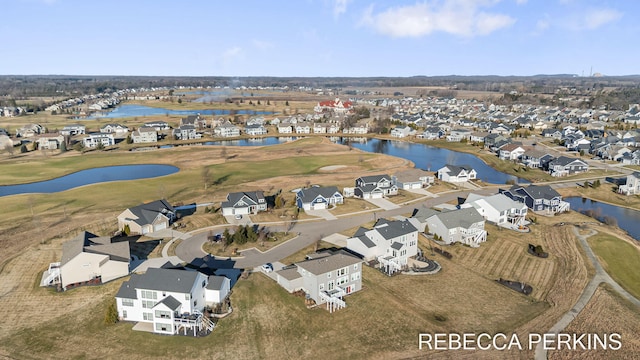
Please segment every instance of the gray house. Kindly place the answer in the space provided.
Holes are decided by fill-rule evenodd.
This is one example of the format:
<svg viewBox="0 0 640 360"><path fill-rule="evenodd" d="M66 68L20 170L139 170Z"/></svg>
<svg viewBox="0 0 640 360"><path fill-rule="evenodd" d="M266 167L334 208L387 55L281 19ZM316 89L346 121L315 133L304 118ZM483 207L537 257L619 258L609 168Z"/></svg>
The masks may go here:
<svg viewBox="0 0 640 360"><path fill-rule="evenodd" d="M346 307L343 297L357 291L362 290L362 283L361 274L363 261L356 257L342 250L334 252L317 253L307 257L310 259L295 264L302 279L302 287L309 298L314 300L318 304L326 303L329 311L337 310Z"/></svg>
<svg viewBox="0 0 640 360"><path fill-rule="evenodd" d="M582 160L575 158L568 157L564 156L561 156L548 162L548 169L549 173L553 176L564 176L571 175L588 171L588 164Z"/></svg>
<svg viewBox="0 0 640 360"><path fill-rule="evenodd" d="M129 234L135 234L142 235L169 228L170 224L176 219L175 210L167 201L163 199L140 205L127 209L118 216L118 223L119 229L123 230L129 227Z"/></svg>
<svg viewBox="0 0 640 360"><path fill-rule="evenodd" d="M222 213L224 216L235 215L240 215L255 214L260 211L267 211L267 204L262 191L255 191L253 192L246 192L228 193L226 201L221 203Z"/></svg>
<svg viewBox="0 0 640 360"><path fill-rule="evenodd" d="M345 201L342 195L334 185L330 187L314 187L302 189L296 193L296 203L299 208L306 210L326 209L331 205L341 204Z"/></svg>
<svg viewBox="0 0 640 360"><path fill-rule="evenodd" d="M457 210L446 211L433 215L427 219L428 232L439 236L445 244L450 244L458 242L474 247L478 247L480 243L485 242L487 233L484 229L485 219L475 208L471 207Z"/></svg>
<svg viewBox="0 0 640 360"><path fill-rule="evenodd" d="M384 174L380 175L364 176L356 179L355 184L354 195L363 199L376 198L381 198L387 195L396 195L398 190L397 186L393 184L392 179L389 175Z"/></svg>
<svg viewBox="0 0 640 360"><path fill-rule="evenodd" d="M617 192L621 194L628 195L633 195L640 194L640 172L635 172L629 175L628 175L624 184L619 185Z"/></svg>

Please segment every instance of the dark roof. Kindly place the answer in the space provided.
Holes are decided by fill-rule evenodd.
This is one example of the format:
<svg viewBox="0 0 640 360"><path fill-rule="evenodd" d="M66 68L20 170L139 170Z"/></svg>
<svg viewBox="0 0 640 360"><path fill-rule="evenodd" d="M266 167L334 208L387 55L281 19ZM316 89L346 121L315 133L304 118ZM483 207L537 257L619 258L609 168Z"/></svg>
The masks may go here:
<svg viewBox="0 0 640 360"><path fill-rule="evenodd" d="M175 211L173 207L165 200L161 199L148 203L142 204L128 209L139 219L131 220L138 224L142 225L151 224L156 218L160 214L174 213Z"/></svg>
<svg viewBox="0 0 640 360"><path fill-rule="evenodd" d="M363 235L362 235L355 237L357 238L368 248L372 248L376 246L374 242L370 240L367 236Z"/></svg>
<svg viewBox="0 0 640 360"><path fill-rule="evenodd" d="M558 165L565 166L573 162L578 161L579 161L583 163L585 162L579 159L563 156L559 156L561 157L556 158L551 161L550 162L550 166L553 165Z"/></svg>
<svg viewBox="0 0 640 360"><path fill-rule="evenodd" d="M173 296L169 295L163 299L158 302L154 307L154 308L160 304L162 304L166 305L169 309L174 310L174 311L179 309L180 308L182 304L176 299Z"/></svg>
<svg viewBox="0 0 640 360"><path fill-rule="evenodd" d="M139 276L134 286L139 289L174 292L179 293L190 293L199 273L195 271L180 270L174 269L149 268L145 274Z"/></svg>
<svg viewBox="0 0 640 360"><path fill-rule="evenodd" d="M130 280L123 282L119 290L115 296L117 298L137 299L136 289L136 285L139 279L143 275L137 274L132 274Z"/></svg>
<svg viewBox="0 0 640 360"><path fill-rule="evenodd" d="M226 278L226 277L222 276L210 275L208 278L208 283L206 287L207 289L212 290L221 290L222 287Z"/></svg>
<svg viewBox="0 0 640 360"><path fill-rule="evenodd" d="M388 176L390 175L383 174L379 174L381 175L375 175L365 176L358 178L361 180L366 184L376 184L382 180L386 180L390 181L392 179Z"/></svg>
<svg viewBox="0 0 640 360"><path fill-rule="evenodd" d="M512 193L518 193L519 190L528 194L533 198L536 199L542 198L547 199L551 199L555 197L559 197L560 195L559 193L548 185L530 185L527 187L523 187L515 185L508 190Z"/></svg>
<svg viewBox="0 0 640 360"><path fill-rule="evenodd" d="M334 193L339 193L337 186L331 186L329 187L313 187L299 190L296 195L305 203L311 202L319 196L321 196L326 199L333 197Z"/></svg>
<svg viewBox="0 0 640 360"><path fill-rule="evenodd" d="M62 247L62 252L61 265L65 264L83 252L105 255L109 256L110 260L129 262L130 258L130 250L128 241L112 243L110 237L100 237L92 233L84 231L74 238L64 243Z"/></svg>
<svg viewBox="0 0 640 360"><path fill-rule="evenodd" d="M418 230L407 220L399 221L401 220L391 220L381 219L374 225L374 229L382 236L387 240L388 240L404 235L414 232Z"/></svg>
<svg viewBox="0 0 640 360"><path fill-rule="evenodd" d="M300 278L302 275L299 273L296 265L291 266L293 267L286 267L276 272L277 274L287 280L291 281Z"/></svg>
<svg viewBox="0 0 640 360"><path fill-rule="evenodd" d="M315 275L319 275L355 264L361 263L362 260L344 251L340 250L329 256L300 262L295 265Z"/></svg>
<svg viewBox="0 0 640 360"><path fill-rule="evenodd" d="M404 246L403 244L398 242L394 242L391 246L391 248L396 249L394 250L399 250Z"/></svg>
<svg viewBox="0 0 640 360"><path fill-rule="evenodd" d="M460 174L463 170L467 172L469 172L473 170L470 166L466 165L459 165L457 166L448 164L444 166L449 169L449 172L448 172L450 176L456 176Z"/></svg>
<svg viewBox="0 0 640 360"><path fill-rule="evenodd" d="M264 196L262 191L255 191L253 192L243 192L229 193L227 196L227 201L221 203L222 207L232 207L236 205L239 201L245 198L257 205L259 202L259 200L264 200Z"/></svg>

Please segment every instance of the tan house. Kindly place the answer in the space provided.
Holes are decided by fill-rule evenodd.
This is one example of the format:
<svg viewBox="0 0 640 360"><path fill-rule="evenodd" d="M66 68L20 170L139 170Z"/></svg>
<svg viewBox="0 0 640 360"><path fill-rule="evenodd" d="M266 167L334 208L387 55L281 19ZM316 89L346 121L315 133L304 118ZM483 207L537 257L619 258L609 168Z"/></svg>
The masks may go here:
<svg viewBox="0 0 640 360"><path fill-rule="evenodd" d="M142 235L169 228L170 224L175 220L175 209L164 199L130 208L124 211L117 217L119 229L123 230L126 233L134 235Z"/></svg>
<svg viewBox="0 0 640 360"><path fill-rule="evenodd" d="M60 270L60 282L64 290L79 285L104 283L129 274L130 253L129 244L127 241L113 243L111 237L100 237L89 232L83 231L79 235L63 244L62 253L62 258L59 266Z"/></svg>

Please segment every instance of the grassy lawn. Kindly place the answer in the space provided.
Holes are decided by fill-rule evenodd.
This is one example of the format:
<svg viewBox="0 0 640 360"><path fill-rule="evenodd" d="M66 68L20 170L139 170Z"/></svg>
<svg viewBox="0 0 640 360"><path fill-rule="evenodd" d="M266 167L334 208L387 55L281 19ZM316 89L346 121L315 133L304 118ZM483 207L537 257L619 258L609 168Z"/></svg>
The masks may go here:
<svg viewBox="0 0 640 360"><path fill-rule="evenodd" d="M364 200L357 198L345 198L343 204L338 205L334 208L329 211L335 216L368 210L376 207L374 205Z"/></svg>
<svg viewBox="0 0 640 360"><path fill-rule="evenodd" d="M408 202L421 198L425 198L425 195L415 193L404 190L399 190L397 195L387 197L386 199L396 204L400 204L401 205Z"/></svg>
<svg viewBox="0 0 640 360"><path fill-rule="evenodd" d="M636 298L640 298L640 252L637 247L627 242L608 234L599 233L588 238L588 242L593 251L599 259L603 267L611 277Z"/></svg>

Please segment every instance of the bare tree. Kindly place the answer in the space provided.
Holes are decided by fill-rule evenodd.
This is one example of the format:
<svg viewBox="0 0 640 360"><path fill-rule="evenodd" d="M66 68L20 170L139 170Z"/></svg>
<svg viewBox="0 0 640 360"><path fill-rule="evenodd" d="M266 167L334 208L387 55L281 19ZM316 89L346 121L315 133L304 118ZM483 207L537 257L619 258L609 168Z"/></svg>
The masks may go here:
<svg viewBox="0 0 640 360"><path fill-rule="evenodd" d="M208 185L211 180L210 174L210 170L208 166L204 166L202 170L202 177L204 184L204 190L207 190Z"/></svg>

